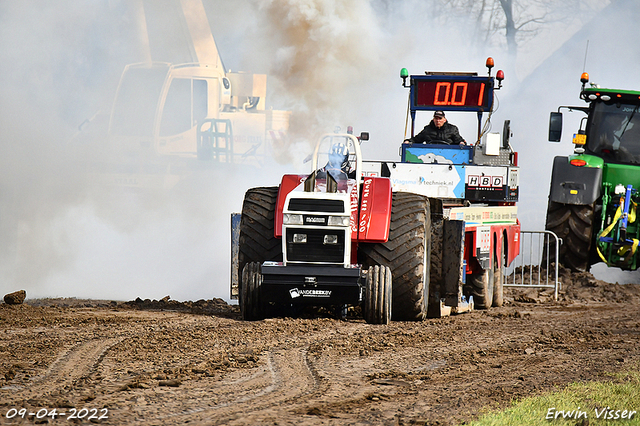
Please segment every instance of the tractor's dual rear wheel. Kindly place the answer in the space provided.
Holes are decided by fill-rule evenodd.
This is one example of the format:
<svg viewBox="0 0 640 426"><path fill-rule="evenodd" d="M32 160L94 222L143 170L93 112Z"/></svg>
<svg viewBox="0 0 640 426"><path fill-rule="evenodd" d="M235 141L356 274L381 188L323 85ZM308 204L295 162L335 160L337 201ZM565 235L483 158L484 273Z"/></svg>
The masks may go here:
<svg viewBox="0 0 640 426"><path fill-rule="evenodd" d="M430 207L428 198L416 194L397 192L393 194L388 242L372 244L361 244L359 248L360 262L369 267L379 265L387 266L391 269L393 283L392 290L392 311L394 320L421 320L426 317L429 297L429 287L431 244L431 226Z"/></svg>
<svg viewBox="0 0 640 426"><path fill-rule="evenodd" d="M387 324L391 321L392 299L392 274L390 268L386 266L375 265L368 268L366 279L365 297L363 313L366 322L372 324Z"/></svg>
<svg viewBox="0 0 640 426"><path fill-rule="evenodd" d="M493 269L494 277L493 286L493 290L492 307L499 307L503 306L504 300L503 293L503 289L504 277L506 266L506 251L504 248L500 254L494 262L495 267Z"/></svg>
<svg viewBox="0 0 640 426"><path fill-rule="evenodd" d="M489 309L492 305L493 301L495 278L495 263L492 259L490 267L479 272L467 276L467 283L465 293L468 296L473 296L474 304L475 308L482 309Z"/></svg>
<svg viewBox="0 0 640 426"><path fill-rule="evenodd" d="M572 205L549 201L545 229L554 232L562 241L559 249L558 262L573 271L587 271L592 263L592 236L593 232L594 204L588 205ZM546 257L549 256L549 263L555 262L555 241L546 248L542 263L546 264Z"/></svg>

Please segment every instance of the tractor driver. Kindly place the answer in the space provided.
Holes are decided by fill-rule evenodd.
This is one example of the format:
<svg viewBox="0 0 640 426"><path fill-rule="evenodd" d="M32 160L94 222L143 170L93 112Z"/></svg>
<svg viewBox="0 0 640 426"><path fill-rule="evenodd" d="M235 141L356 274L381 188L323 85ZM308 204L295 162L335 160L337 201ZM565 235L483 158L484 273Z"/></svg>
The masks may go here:
<svg viewBox="0 0 640 426"><path fill-rule="evenodd" d="M420 132L412 138L405 139L403 143L443 144L452 145L458 144L461 145L466 145L466 142L459 133L458 127L448 122L443 111L435 111L433 118L429 124Z"/></svg>
<svg viewBox="0 0 640 426"><path fill-rule="evenodd" d="M354 172L351 169L349 162L349 151L347 146L343 143L335 143L331 148L328 155L328 161L326 165L319 170L318 176L319 178L326 177L326 173L328 173L337 181L345 180L348 178L355 178Z"/></svg>

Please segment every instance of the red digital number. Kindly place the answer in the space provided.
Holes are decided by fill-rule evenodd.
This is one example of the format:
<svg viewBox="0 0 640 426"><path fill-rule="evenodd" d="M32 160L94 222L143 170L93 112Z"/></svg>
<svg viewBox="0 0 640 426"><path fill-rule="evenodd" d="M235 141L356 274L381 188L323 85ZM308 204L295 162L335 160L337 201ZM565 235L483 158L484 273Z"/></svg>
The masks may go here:
<svg viewBox="0 0 640 426"><path fill-rule="evenodd" d="M468 82L458 82L454 83L452 96L450 104L458 106L462 106L466 105L466 99L468 86ZM462 93L459 100L456 100L461 89Z"/></svg>
<svg viewBox="0 0 640 426"><path fill-rule="evenodd" d="M468 86L468 82L459 82L453 83L453 89L451 86L451 82L437 82L434 95L433 105L445 105L464 106L466 105L466 101ZM444 94L442 90L444 87Z"/></svg>
<svg viewBox="0 0 640 426"><path fill-rule="evenodd" d="M452 85L448 82L437 82L434 97L433 105L448 105L449 94L451 86ZM441 98L440 94L442 86L446 88L444 95L444 99L440 100Z"/></svg>
<svg viewBox="0 0 640 426"><path fill-rule="evenodd" d="M482 106L483 99L484 93L485 83L481 83L480 92L479 90L478 104L476 105L481 106Z"/></svg>

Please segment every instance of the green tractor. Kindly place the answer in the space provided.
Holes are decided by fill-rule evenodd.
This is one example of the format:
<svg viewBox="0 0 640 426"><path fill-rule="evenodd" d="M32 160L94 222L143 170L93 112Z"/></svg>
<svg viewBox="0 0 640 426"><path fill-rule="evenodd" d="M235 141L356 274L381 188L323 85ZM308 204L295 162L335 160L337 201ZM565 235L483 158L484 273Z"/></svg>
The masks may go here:
<svg viewBox="0 0 640 426"><path fill-rule="evenodd" d="M640 237L640 229L637 208L640 196L640 91L604 89L592 84L588 88L589 77L587 73L581 75L582 88L580 96L588 106L574 107L560 106L557 112L551 112L549 127L549 141L560 142L562 129L562 114L559 110L581 111L587 115L580 122L579 131L572 137L575 147L573 155L555 157L553 167L545 229L552 231L563 240L558 256L558 262L575 271L588 271L590 266L600 262L626 270L636 270L639 266L637 253Z"/></svg>

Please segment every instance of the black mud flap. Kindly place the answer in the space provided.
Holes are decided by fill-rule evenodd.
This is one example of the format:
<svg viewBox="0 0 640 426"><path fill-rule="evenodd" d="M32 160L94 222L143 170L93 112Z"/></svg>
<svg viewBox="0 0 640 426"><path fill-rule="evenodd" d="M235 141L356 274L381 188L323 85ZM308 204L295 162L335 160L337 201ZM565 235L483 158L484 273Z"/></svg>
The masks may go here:
<svg viewBox="0 0 640 426"><path fill-rule="evenodd" d="M563 204L580 205L589 205L595 202L601 195L602 176L603 172L602 168L586 167L582 167L574 166L569 163L568 157L564 156L556 156L554 159L549 197L550 201Z"/></svg>
<svg viewBox="0 0 640 426"><path fill-rule="evenodd" d="M239 283L242 278L238 275L241 273L238 269L239 239L240 231L241 213L231 213L231 272L230 295L230 299L239 299Z"/></svg>
<svg viewBox="0 0 640 426"><path fill-rule="evenodd" d="M463 275L465 273L464 268L465 222L461 220L447 220L444 225L444 235L443 248L445 254L443 264L444 290L445 306L457 307L462 297Z"/></svg>
<svg viewBox="0 0 640 426"><path fill-rule="evenodd" d="M431 240L441 247L432 246L432 269L436 265L440 266L440 271L431 271L430 295L427 317L436 318L449 315L452 309L460 308L463 301L464 261L465 227L465 222L461 220L442 219L432 223L432 236L437 234L438 238ZM435 263L434 256L438 256Z"/></svg>

